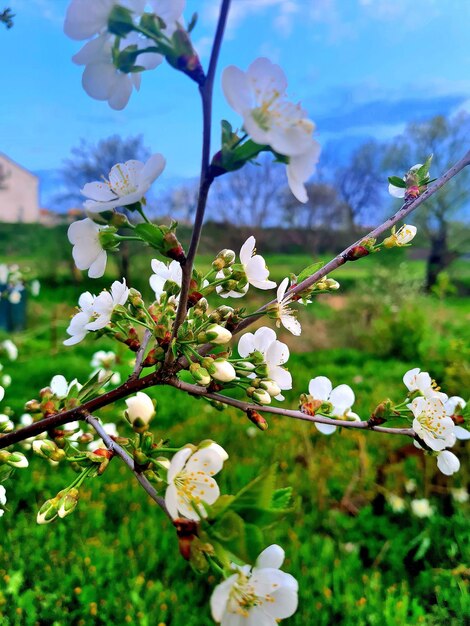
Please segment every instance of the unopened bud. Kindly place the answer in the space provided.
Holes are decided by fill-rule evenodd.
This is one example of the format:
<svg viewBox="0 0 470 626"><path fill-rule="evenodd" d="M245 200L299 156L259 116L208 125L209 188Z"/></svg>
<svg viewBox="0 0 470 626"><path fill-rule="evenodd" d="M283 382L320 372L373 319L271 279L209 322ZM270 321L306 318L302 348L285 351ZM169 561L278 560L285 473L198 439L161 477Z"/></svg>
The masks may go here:
<svg viewBox="0 0 470 626"><path fill-rule="evenodd" d="M72 513L78 504L79 494L78 490L72 487L60 501L57 513L60 518L63 518Z"/></svg>
<svg viewBox="0 0 470 626"><path fill-rule="evenodd" d="M128 300L130 304L134 307L139 309L144 308L145 305L140 292L134 288L130 288L129 291Z"/></svg>
<svg viewBox="0 0 470 626"><path fill-rule="evenodd" d="M30 413L36 413L40 412L41 408L41 405L39 401L35 399L32 399L25 404L25 410Z"/></svg>
<svg viewBox="0 0 470 626"><path fill-rule="evenodd" d="M17 452L12 452L12 453L2 450L0 453L0 463L5 463L12 467L19 469L26 468L29 464L27 459L23 453Z"/></svg>
<svg viewBox="0 0 470 626"><path fill-rule="evenodd" d="M361 258L369 255L370 253L368 249L361 245L357 245L352 248L348 251L346 255L346 259L349 261L355 261Z"/></svg>
<svg viewBox="0 0 470 626"><path fill-rule="evenodd" d="M52 522L58 515L58 505L59 501L57 497L44 502L44 503L39 510L37 516L37 524L46 524Z"/></svg>
<svg viewBox="0 0 470 626"><path fill-rule="evenodd" d="M216 324L210 324L204 332L199 333L198 338L198 343L204 343L209 342L216 345L222 345L227 343L232 339L232 334L227 329L220 325Z"/></svg>
<svg viewBox="0 0 470 626"><path fill-rule="evenodd" d="M271 397L275 397L279 395L281 391L280 387L278 386L276 382L270 379L262 379L259 384L259 388L264 390L268 392Z"/></svg>
<svg viewBox="0 0 470 626"><path fill-rule="evenodd" d="M195 381L199 384L203 386L209 385L212 379L208 371L197 363L192 363L189 368L190 371Z"/></svg>
<svg viewBox="0 0 470 626"><path fill-rule="evenodd" d="M208 370L212 378L218 381L223 382L229 382L233 381L236 377L236 373L234 368L229 362L224 359L215 359Z"/></svg>
<svg viewBox="0 0 470 626"><path fill-rule="evenodd" d="M7 415L1 414L0 415L0 433L5 433L10 432L14 430L14 425Z"/></svg>
<svg viewBox="0 0 470 626"><path fill-rule="evenodd" d="M155 407L151 398L145 392L137 392L137 394L130 398L126 399L127 410L125 412L126 417L136 432L144 433L148 429L148 425L150 421L155 414Z"/></svg>
<svg viewBox="0 0 470 626"><path fill-rule="evenodd" d="M217 255L215 259L212 264L213 268L219 271L224 268L231 266L235 262L236 256L235 251L228 249L222 249Z"/></svg>
<svg viewBox="0 0 470 626"><path fill-rule="evenodd" d="M252 409L247 409L247 416L254 425L258 428L263 431L268 430L268 423L262 415L256 411Z"/></svg>

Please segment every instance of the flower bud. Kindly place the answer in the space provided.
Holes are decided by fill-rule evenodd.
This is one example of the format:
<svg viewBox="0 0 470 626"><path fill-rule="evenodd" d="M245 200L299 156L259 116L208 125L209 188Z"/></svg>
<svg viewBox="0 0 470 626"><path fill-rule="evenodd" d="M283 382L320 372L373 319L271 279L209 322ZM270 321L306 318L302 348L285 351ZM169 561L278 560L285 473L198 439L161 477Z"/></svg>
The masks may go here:
<svg viewBox="0 0 470 626"><path fill-rule="evenodd" d="M234 367L237 372L239 371L243 373L244 373L244 370L247 370L251 372L254 371L256 366L252 363L248 361L240 361L236 363L235 363Z"/></svg>
<svg viewBox="0 0 470 626"><path fill-rule="evenodd" d="M330 290L338 290L340 287L340 283L333 279L329 278L325 280L327 287Z"/></svg>
<svg viewBox="0 0 470 626"><path fill-rule="evenodd" d="M19 469L28 467L29 463L25 455L19 452L13 452L11 453L4 450L0 452L0 463L5 463L12 467Z"/></svg>
<svg viewBox="0 0 470 626"><path fill-rule="evenodd" d="M46 524L52 522L58 515L58 499L57 497L46 501L41 507L38 512L37 517L37 524Z"/></svg>
<svg viewBox="0 0 470 626"><path fill-rule="evenodd" d="M27 412L32 413L36 413L40 412L41 406L39 401L35 399L33 399L25 403L24 407Z"/></svg>
<svg viewBox="0 0 470 626"><path fill-rule="evenodd" d="M199 333L198 338L198 342L201 343L209 342L216 345L220 345L228 343L232 339L232 334L227 329L222 326L218 324L212 324L208 326L205 332Z"/></svg>
<svg viewBox="0 0 470 626"><path fill-rule="evenodd" d="M355 261L370 254L370 252L367 248L362 245L357 245L350 249L346 254L346 259L349 261Z"/></svg>
<svg viewBox="0 0 470 626"><path fill-rule="evenodd" d="M212 264L213 268L220 271L222 269L230 266L235 262L236 256L235 251L228 249L222 249L217 255L215 259Z"/></svg>
<svg viewBox="0 0 470 626"><path fill-rule="evenodd" d="M397 246L402 246L406 245L413 240L417 232L417 228L412 225L407 225L405 224L395 233L396 243Z"/></svg>
<svg viewBox="0 0 470 626"><path fill-rule="evenodd" d="M145 305L140 292L134 288L132 286L129 290L128 298L128 302L134 307L139 309L144 308Z"/></svg>
<svg viewBox="0 0 470 626"><path fill-rule="evenodd" d="M130 398L126 399L127 410L125 412L126 417L136 432L144 432L148 427L149 422L155 414L155 407L151 398L145 392L137 392L137 394Z"/></svg>
<svg viewBox="0 0 470 626"><path fill-rule="evenodd" d="M195 381L199 384L203 386L209 385L211 381L211 377L209 373L205 368L200 366L200 364L196 363L192 363L189 368L190 371Z"/></svg>
<svg viewBox="0 0 470 626"><path fill-rule="evenodd" d="M119 241L116 236L116 229L112 227L108 227L101 230L98 234L99 242L102 248L106 250L113 250L119 245Z"/></svg>
<svg viewBox="0 0 470 626"><path fill-rule="evenodd" d="M281 393L281 389L280 388L275 381L274 381L270 379L262 379L259 384L259 388L264 390L268 392L271 397L273 397L277 396Z"/></svg>
<svg viewBox="0 0 470 626"><path fill-rule="evenodd" d="M252 409L247 409L247 416L254 425L260 430L264 431L268 429L268 423L265 418L256 411Z"/></svg>
<svg viewBox="0 0 470 626"><path fill-rule="evenodd" d="M236 377L236 373L233 367L227 360L223 359L214 359L209 370L209 371L212 378L221 382L229 382L233 381Z"/></svg>
<svg viewBox="0 0 470 626"><path fill-rule="evenodd" d="M5 433L10 432L14 430L14 425L7 415L3 414L0 414L0 433Z"/></svg>
<svg viewBox="0 0 470 626"><path fill-rule="evenodd" d="M63 518L72 513L78 504L79 494L78 490L72 487L60 501L58 506L58 510L57 512L59 517Z"/></svg>
<svg viewBox="0 0 470 626"><path fill-rule="evenodd" d="M257 403L266 405L271 403L271 397L267 391L263 389L259 388L257 389L253 387L249 387L246 391L247 395L253 399Z"/></svg>

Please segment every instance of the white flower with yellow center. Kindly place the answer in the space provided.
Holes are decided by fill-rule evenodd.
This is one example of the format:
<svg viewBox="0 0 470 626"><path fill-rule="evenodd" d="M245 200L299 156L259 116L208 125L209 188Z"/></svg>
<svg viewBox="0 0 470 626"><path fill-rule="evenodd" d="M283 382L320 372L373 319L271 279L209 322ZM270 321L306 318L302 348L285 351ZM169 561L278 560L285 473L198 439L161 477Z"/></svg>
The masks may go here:
<svg viewBox="0 0 470 626"><path fill-rule="evenodd" d="M434 508L430 504L428 499L424 498L420 499L415 499L411 501L411 509L413 513L416 517L423 518L431 517L434 513Z"/></svg>
<svg viewBox="0 0 470 626"><path fill-rule="evenodd" d="M292 302L293 296L286 293L289 285L289 278L286 277L280 284L277 290L277 304L273 307L269 309L270 313L268 313L277 319L276 324L278 328L282 325L295 336L299 336L301 333L301 327L300 323L297 319L296 312L291 309L290 306Z"/></svg>
<svg viewBox="0 0 470 626"><path fill-rule="evenodd" d="M394 236L396 241L396 246L402 246L406 245L412 241L416 235L418 229L414 226L405 224L396 232Z"/></svg>
<svg viewBox="0 0 470 626"><path fill-rule="evenodd" d="M440 399L443 403L447 401L448 397L445 393L441 392L436 388L436 384L432 379L428 372L423 372L418 368L413 368L405 373L403 380L405 385L411 393L418 392L423 396L427 398L435 397Z"/></svg>
<svg viewBox="0 0 470 626"><path fill-rule="evenodd" d="M85 328L90 331L95 331L104 328L110 321L114 310L116 306L123 306L127 301L129 293L129 289L124 278L122 282L116 281L112 284L110 292L104 290L96 297L93 303L93 313L96 319L86 324Z"/></svg>
<svg viewBox="0 0 470 626"><path fill-rule="evenodd" d="M211 505L216 501L220 494L220 490L213 476L223 468L224 457L219 450L207 446L195 451L187 446L175 454L171 461L167 476L168 485L165 496L165 504L172 518L176 519L180 516L196 521L207 515L202 502Z"/></svg>
<svg viewBox="0 0 470 626"><path fill-rule="evenodd" d="M163 171L166 162L164 157L160 154L154 154L144 163L136 160L132 160L114 165L109 174L108 180L86 183L81 192L87 199L84 203L85 209L93 213L109 210L118 207L131 205L140 201L150 188L153 183Z"/></svg>
<svg viewBox="0 0 470 626"><path fill-rule="evenodd" d="M241 567L234 567L235 573L215 588L211 598L211 609L214 620L222 626L276 626L280 620L290 617L295 613L298 603L298 584L296 579L291 575L280 570L285 556L283 549L277 545L271 545L260 554L253 568L248 565Z"/></svg>
<svg viewBox="0 0 470 626"><path fill-rule="evenodd" d="M452 419L446 415L444 405L440 399L435 397L431 398L417 397L411 403L407 405L414 415L413 428L418 437L431 449L437 451L442 451L447 447L451 447L455 442L454 423Z"/></svg>
<svg viewBox="0 0 470 626"><path fill-rule="evenodd" d="M347 384L341 384L334 388L330 380L324 376L318 376L309 381L309 393L314 400L320 401L331 405L328 411L328 415L332 418L349 419L357 422L360 418L350 410L355 401L355 396L353 391ZM315 426L322 434L329 435L336 431L337 426L328 424L315 423Z"/></svg>

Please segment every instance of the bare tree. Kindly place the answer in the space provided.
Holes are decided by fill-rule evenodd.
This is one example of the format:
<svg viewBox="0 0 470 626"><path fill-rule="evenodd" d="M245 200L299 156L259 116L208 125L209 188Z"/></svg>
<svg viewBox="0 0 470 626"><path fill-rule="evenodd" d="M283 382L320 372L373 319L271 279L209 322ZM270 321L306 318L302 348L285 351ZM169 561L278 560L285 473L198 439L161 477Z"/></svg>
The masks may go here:
<svg viewBox="0 0 470 626"><path fill-rule="evenodd" d="M250 163L242 169L233 173L229 177L217 178L209 202L209 212L212 218L218 221L228 222L235 225L250 225L256 227L260 227L274 224L279 220L281 193L286 185L282 167L273 161L272 155L266 155L259 156L257 163Z"/></svg>
<svg viewBox="0 0 470 626"><path fill-rule="evenodd" d="M334 187L326 183L315 183L306 185L308 196L308 201L304 204L297 201L291 193L286 191L284 195L283 210L284 219L287 226L294 228L300 228L310 229L326 227L330 228L334 224L335 228L342 229L345 225L345 220L348 216L348 212L347 208Z"/></svg>
<svg viewBox="0 0 470 626"><path fill-rule="evenodd" d="M430 154L434 155L430 173L438 174L446 169L455 157L468 142L470 134L470 115L463 112L452 118L437 116L425 122L410 124L403 135L397 138L390 147L387 153L385 162L391 173L396 174L407 171L412 165L423 161ZM427 266L426 289L430 290L436 282L438 275L463 251L450 242L449 232L452 220L469 223L469 211L464 210L470 199L470 173L464 170L463 174L433 196L417 216L416 221L431 243Z"/></svg>
<svg viewBox="0 0 470 626"><path fill-rule="evenodd" d="M182 222L190 222L196 208L197 202L197 196L198 186L197 182L187 182L171 189L163 196L160 202L164 209L165 213Z"/></svg>
<svg viewBox="0 0 470 626"><path fill-rule="evenodd" d="M3 23L6 27L8 29L12 28L14 24L13 19L15 16L12 12L10 8L7 8L0 12L0 23Z"/></svg>

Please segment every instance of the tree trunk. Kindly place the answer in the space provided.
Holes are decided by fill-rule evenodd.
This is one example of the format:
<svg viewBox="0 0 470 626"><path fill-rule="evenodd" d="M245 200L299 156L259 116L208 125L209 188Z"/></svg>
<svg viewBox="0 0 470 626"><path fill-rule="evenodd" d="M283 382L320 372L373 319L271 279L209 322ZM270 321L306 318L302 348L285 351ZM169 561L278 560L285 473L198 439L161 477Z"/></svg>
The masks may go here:
<svg viewBox="0 0 470 626"><path fill-rule="evenodd" d="M443 225L436 234L432 235L431 240L431 248L427 263L426 291L430 292L432 288L437 282L439 274L449 265L451 258L447 246L447 230Z"/></svg>

